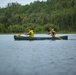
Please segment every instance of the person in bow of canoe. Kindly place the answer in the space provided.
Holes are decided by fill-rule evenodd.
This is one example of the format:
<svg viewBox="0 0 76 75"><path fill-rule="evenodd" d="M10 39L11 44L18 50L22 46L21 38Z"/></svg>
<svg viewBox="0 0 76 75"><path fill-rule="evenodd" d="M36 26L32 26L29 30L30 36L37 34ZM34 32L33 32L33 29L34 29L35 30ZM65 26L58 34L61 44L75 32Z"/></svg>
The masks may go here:
<svg viewBox="0 0 76 75"><path fill-rule="evenodd" d="M55 37L56 33L54 30L55 29L49 28L48 34L51 34L52 37Z"/></svg>
<svg viewBox="0 0 76 75"><path fill-rule="evenodd" d="M29 37L34 37L34 32L32 28L29 28L28 32L26 33L25 34L25 35L29 35Z"/></svg>

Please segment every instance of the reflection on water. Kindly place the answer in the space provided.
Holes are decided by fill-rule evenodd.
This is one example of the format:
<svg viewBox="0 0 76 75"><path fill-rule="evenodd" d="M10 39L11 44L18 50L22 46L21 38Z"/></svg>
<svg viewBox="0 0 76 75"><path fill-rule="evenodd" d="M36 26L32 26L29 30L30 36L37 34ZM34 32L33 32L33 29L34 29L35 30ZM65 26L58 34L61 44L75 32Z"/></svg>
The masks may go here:
<svg viewBox="0 0 76 75"><path fill-rule="evenodd" d="M13 35L0 35L0 75L76 75L76 40L69 40L72 39L76 39L76 34L67 34L69 36L68 40L57 40L53 41L49 40L31 41L15 41L13 37ZM44 35L46 34L40 35L37 34L36 36L50 36L48 35ZM65 34L61 34L64 35L65 35Z"/></svg>

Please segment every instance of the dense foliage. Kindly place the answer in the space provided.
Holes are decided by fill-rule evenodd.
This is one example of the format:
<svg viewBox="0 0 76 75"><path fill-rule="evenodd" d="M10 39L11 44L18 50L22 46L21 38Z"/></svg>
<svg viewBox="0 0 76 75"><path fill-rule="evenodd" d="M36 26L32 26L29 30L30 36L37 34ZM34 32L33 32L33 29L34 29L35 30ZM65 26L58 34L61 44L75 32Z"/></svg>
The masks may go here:
<svg viewBox="0 0 76 75"><path fill-rule="evenodd" d="M17 3L8 3L6 7L4 8L0 8L0 33L15 33L27 31L27 29L31 27L35 29L33 30L37 33L42 33L47 31L49 27L51 27L55 29L56 31L61 32L59 31L66 32L76 32L76 0L47 0L46 2L42 1L38 1L40 0L36 1L27 5L22 6L22 5L16 2Z"/></svg>

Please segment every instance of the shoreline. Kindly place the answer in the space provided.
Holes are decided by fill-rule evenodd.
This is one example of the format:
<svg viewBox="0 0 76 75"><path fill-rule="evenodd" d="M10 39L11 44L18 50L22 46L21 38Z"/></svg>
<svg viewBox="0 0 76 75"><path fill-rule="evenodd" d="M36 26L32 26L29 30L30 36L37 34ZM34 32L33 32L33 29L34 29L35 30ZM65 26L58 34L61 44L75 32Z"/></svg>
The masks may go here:
<svg viewBox="0 0 76 75"><path fill-rule="evenodd" d="M76 32L72 32L62 31L58 31L60 32L56 32L56 34L76 34ZM0 33L0 35L3 34L24 34L22 32L20 33L12 33L8 32L10 33ZM47 34L47 32L43 32L39 33L40 32L34 34Z"/></svg>
<svg viewBox="0 0 76 75"><path fill-rule="evenodd" d="M64 33L66 32L62 33L64 32L58 32L55 34L76 34L76 32L69 32L71 33L68 32ZM20 33L0 33L0 35L6 35L9 34L7 35L14 34L22 34ZM48 34L46 33L34 33L37 34Z"/></svg>

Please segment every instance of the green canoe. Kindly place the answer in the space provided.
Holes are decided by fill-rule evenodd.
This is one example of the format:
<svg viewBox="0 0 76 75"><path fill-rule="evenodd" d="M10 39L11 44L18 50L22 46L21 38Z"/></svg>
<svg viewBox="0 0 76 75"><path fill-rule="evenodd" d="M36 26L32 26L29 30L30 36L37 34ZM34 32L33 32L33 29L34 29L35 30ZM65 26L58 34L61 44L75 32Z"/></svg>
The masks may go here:
<svg viewBox="0 0 76 75"><path fill-rule="evenodd" d="M30 37L20 36L14 35L14 39L17 40L62 40L60 39L64 40L68 40L68 36L64 36L54 37Z"/></svg>

